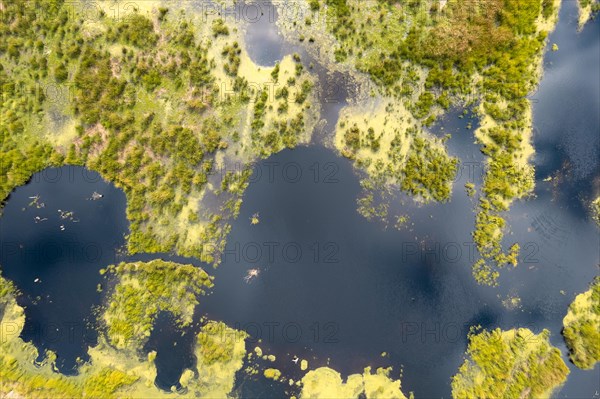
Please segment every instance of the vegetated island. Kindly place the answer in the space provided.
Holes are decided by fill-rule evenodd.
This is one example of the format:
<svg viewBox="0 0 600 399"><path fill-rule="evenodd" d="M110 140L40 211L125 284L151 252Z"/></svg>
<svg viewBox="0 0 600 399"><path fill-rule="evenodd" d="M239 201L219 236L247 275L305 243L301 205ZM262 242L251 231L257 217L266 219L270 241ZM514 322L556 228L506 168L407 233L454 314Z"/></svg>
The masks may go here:
<svg viewBox="0 0 600 399"><path fill-rule="evenodd" d="M49 166L76 164L95 170L125 192L130 232L127 241L129 253L175 251L179 254L218 264L230 227L229 221L238 215L251 172L250 163L286 148L308 143L319 113L313 90L315 79L297 56L286 55L275 67L260 67L250 59L245 49L243 30L239 24L199 12L189 3L168 2L168 9L159 1L146 1L122 5L104 1L89 7L83 2L33 0L3 3L0 25L0 84L3 94L0 110L0 148L2 159L0 202L4 202L14 188L28 181L32 174Z"/></svg>
<svg viewBox="0 0 600 399"><path fill-rule="evenodd" d="M563 321L563 329L562 333L569 351L569 355L572 362L578 367L582 369L593 369L596 363L600 361L600 277L596 277L591 285L590 289L576 297L569 307L568 312Z"/></svg>
<svg viewBox="0 0 600 399"><path fill-rule="evenodd" d="M530 329L520 328L504 331L497 329L492 331L470 332L467 354L468 357L460 368L458 373L452 379L452 398L457 399L486 398L500 399L529 398L534 399L549 398L554 390L566 381L569 371L561 356L560 350L552 346L549 342L549 331L545 330L536 335Z"/></svg>
<svg viewBox="0 0 600 399"><path fill-rule="evenodd" d="M548 36L556 24L560 0L500 0L446 1L428 0L405 2L394 0L361 1L357 0L312 0L303 2L306 16L304 23L288 20L280 21L281 28L289 38L303 42L309 37L307 48L334 68L350 72L364 92L368 88L368 98L358 97L341 114L334 143L340 153L354 160L357 167L367 172L366 196L358 202L361 213L370 218L387 217L386 204L376 204L374 191L384 192L379 197L385 202L390 184L399 184L402 189L425 200L446 201L451 194L451 183L456 171L456 161L448 156L441 139L434 138L426 130L437 118L452 107L470 108L476 112L481 124L474 134L486 158L484 183L478 189L479 197L473 237L481 256L473 266L473 275L479 283L495 286L501 267L518 264L519 244L503 245L506 223L502 215L514 200L527 197L534 189L534 169L529 161L534 151L531 143L532 125L532 107L527 95L538 85L542 72L542 60Z"/></svg>
<svg viewBox="0 0 600 399"><path fill-rule="evenodd" d="M107 269L114 284L102 317L106 324L100 331L98 345L89 349L90 360L80 365L77 376L66 376L56 372L54 364L56 356L51 350L45 353L41 362L37 362L38 352L34 345L24 341L19 337L25 321L24 310L16 303L17 292L13 284L0 276L0 311L2 330L2 338L0 345L0 395L10 397L45 398L74 398L78 397L111 398L218 397L227 398L233 388L236 372L242 368L245 351L246 333L232 329L219 322L207 321L198 333L195 351L197 362L195 369L186 369L180 379L181 388L176 393L159 390L154 384L157 372L154 362L156 352L143 353L141 349L152 328L151 321L159 311L173 312L181 324L189 323L190 311L197 303L197 297L203 289L211 284L207 274L202 270L191 265L182 265L157 260L147 263L121 264ZM169 284L165 286L163 278L167 279Z"/></svg>
<svg viewBox="0 0 600 399"><path fill-rule="evenodd" d="M347 377L346 382L343 381L340 374L336 371L328 367L320 367L305 374L302 380L302 388L299 398L302 399L314 398L312 399L349 398L358 398L363 397L369 399L382 398L387 398L408 399L401 390L401 385L400 380L395 380L390 377L391 368L378 368L374 375L370 367L366 367L363 374L353 374ZM411 393L408 398L414 398Z"/></svg>

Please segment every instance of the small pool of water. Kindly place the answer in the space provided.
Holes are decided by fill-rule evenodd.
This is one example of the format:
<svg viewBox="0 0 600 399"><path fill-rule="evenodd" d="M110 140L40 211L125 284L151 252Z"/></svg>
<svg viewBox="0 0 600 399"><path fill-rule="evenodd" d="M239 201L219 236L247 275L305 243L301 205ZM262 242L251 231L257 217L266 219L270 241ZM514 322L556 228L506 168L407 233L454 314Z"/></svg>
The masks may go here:
<svg viewBox="0 0 600 399"><path fill-rule="evenodd" d="M154 324L152 333L144 347L144 352L156 351L155 363L157 370L156 386L166 391L171 391L173 386L177 390L181 390L181 385L179 382L181 375L185 369L195 369L196 363L195 353L196 337L198 330L197 325L184 328L178 327L176 321L171 313L161 312L157 317Z"/></svg>

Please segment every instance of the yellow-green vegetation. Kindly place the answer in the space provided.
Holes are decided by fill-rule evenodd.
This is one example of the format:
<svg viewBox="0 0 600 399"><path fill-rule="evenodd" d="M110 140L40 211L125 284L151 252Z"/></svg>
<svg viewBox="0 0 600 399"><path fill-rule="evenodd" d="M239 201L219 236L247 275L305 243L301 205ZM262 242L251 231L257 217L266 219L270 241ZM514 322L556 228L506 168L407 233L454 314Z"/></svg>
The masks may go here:
<svg viewBox="0 0 600 399"><path fill-rule="evenodd" d="M475 184L471 182L467 182L466 184L465 182L465 190L466 192L469 197L474 197L476 193L475 186Z"/></svg>
<svg viewBox="0 0 600 399"><path fill-rule="evenodd" d="M306 5L307 12L314 12L317 23L294 26L282 25L289 36L311 36L318 45L306 44L309 49L318 47L320 53L331 47L330 52L323 56L338 63L345 70L354 68L366 74L375 87L370 91L374 102L394 103L393 116L370 111L370 124L387 125L386 130L353 122L338 126L336 142L345 155L358 159L367 170L387 167L392 159L406 159L413 151L410 140L405 137L409 127L413 137L423 137L426 143L431 143L423 132L438 116L451 107L471 107L477 112L481 123L475 134L487 159L486 174L481 188L474 236L481 258L473 267L474 277L482 284L495 285L498 275L498 270L507 264L516 264L519 247L503 248L505 222L502 215L515 199L526 198L534 189L533 166L528 162L534 150L531 144L532 120L531 102L526 98L538 83L542 68L542 55L547 43L547 35L555 26L560 0L473 0L466 7L463 1L416 0L412 1L380 0L365 3L359 0L319 0L318 7ZM410 193L415 186L438 200L447 198L449 183L453 174L452 161L442 148L432 159L429 152L414 155L420 161L413 170L417 179L401 177L408 182L400 185ZM386 214L387 209L360 204L373 218ZM396 154L387 147L394 140L401 145L395 145ZM374 201L368 196L363 200L367 204Z"/></svg>
<svg viewBox="0 0 600 399"><path fill-rule="evenodd" d="M366 367L363 374L355 374L348 376L346 382L343 381L339 372L327 367L322 367L315 370L309 371L302 379L302 389L300 394L300 398L307 399L307 398L338 399L358 398L362 395L368 399L381 398L389 398L406 399L406 396L402 393L400 381L390 378L391 368L380 368L373 374L370 367Z"/></svg>
<svg viewBox="0 0 600 399"><path fill-rule="evenodd" d="M264 373L263 373L266 378L274 380L278 380L281 376L281 372L277 369L272 368L268 368L264 370Z"/></svg>
<svg viewBox="0 0 600 399"><path fill-rule="evenodd" d="M600 359L600 277L596 277L589 290L576 296L575 300L570 305L567 314L563 320L563 335L570 352L570 358L573 363L580 368L585 369L592 369Z"/></svg>
<svg viewBox="0 0 600 399"><path fill-rule="evenodd" d="M592 219L596 222L596 223L600 228L600 196L593 201L592 202L590 206L590 210Z"/></svg>
<svg viewBox="0 0 600 399"><path fill-rule="evenodd" d="M195 351L197 363L194 369L186 369L179 380L183 388L177 392L167 392L159 390L154 384L157 372L154 363L156 352L150 352L146 358L140 358L137 353L127 350L120 350L108 344L107 336L100 334L98 346L89 349L90 360L80 366L78 376L66 376L55 371L56 354L47 351L42 362L37 362L38 350L30 343L25 342L19 337L25 321L24 310L18 306L15 299L16 291L12 284L0 276L0 313L1 317L0 354L0 397L29 398L61 398L68 399L85 397L102 399L119 398L181 398L193 397L230 398L235 379L236 372L242 367L245 350L246 333L232 329L221 323L209 321L204 325L199 333Z"/></svg>
<svg viewBox="0 0 600 399"><path fill-rule="evenodd" d="M457 170L457 159L449 157L441 140L425 134L420 128L418 123L399 101L392 99L378 99L356 106L347 107L343 110L337 127L335 144L344 156L354 160L357 167L367 171L373 185L379 184L384 186L391 185L398 186L415 197L424 201L447 201L451 194L451 184ZM362 209L361 214L368 218L375 216L368 214L377 212L367 198L361 204Z"/></svg>
<svg viewBox="0 0 600 399"><path fill-rule="evenodd" d="M507 297L506 298L502 300L502 305L508 310L513 310L521 308L521 298L516 295L512 294L514 295L507 295Z"/></svg>
<svg viewBox="0 0 600 399"><path fill-rule="evenodd" d="M154 365L155 352L149 352L147 359L139 359L128 350L122 351L109 346L102 340L98 346L89 350L92 366L95 362L105 364L109 364L121 370L127 370L134 375L139 377L139 381L127 390L119 393L120 397L143 398L149 397L156 398L180 397L185 398L194 397L227 398L236 397L232 393L236 372L241 369L245 355L245 341L247 333L233 329L220 322L208 321L202 328L198 335L194 351L196 358L196 364L194 368L184 370L179 382L183 388L175 392L165 392L155 388L156 369Z"/></svg>
<svg viewBox="0 0 600 399"><path fill-rule="evenodd" d="M98 398L106 397L106 392L113 393L123 387L131 385L137 381L139 377L127 374L122 371L110 368L102 368L99 372L90 374L88 378L86 378L83 384L83 389L85 397Z"/></svg>
<svg viewBox="0 0 600 399"><path fill-rule="evenodd" d="M212 279L203 269L190 265L184 265L158 260L148 262L122 263L118 265L112 265L105 269L105 274L110 279L117 280L114 288L107 298L106 309L103 314L103 319L110 344L119 349L139 349L150 335L154 321L159 312L171 312L177 320L178 324L184 327L191 324L195 306L199 304L198 297L203 294L205 289L213 286Z"/></svg>
<svg viewBox="0 0 600 399"><path fill-rule="evenodd" d="M113 398L118 390L131 385L137 381L138 377L130 374L125 370L118 370L107 365L83 366L81 374L75 377L67 377L54 371L55 354L49 351L45 353L45 358L41 363L37 363L38 351L31 343L23 342L20 336L25 320L24 309L17 305L15 297L16 293L14 286L0 275L0 313L1 317L0 354L0 396L5 397L48 398L73 398L78 397Z"/></svg>
<svg viewBox="0 0 600 399"><path fill-rule="evenodd" d="M580 30L588 22L590 18L594 18L595 14L600 10L600 2L597 0L578 0L579 10L579 24Z"/></svg>
<svg viewBox="0 0 600 399"><path fill-rule="evenodd" d="M300 367L302 371L304 371L308 369L308 361L306 359L302 359L300 362Z"/></svg>
<svg viewBox="0 0 600 399"><path fill-rule="evenodd" d="M364 389L363 381L361 373L349 376L345 383L342 379L340 374L336 371L327 367L323 367L309 371L302 379L302 390L299 398L357 398Z"/></svg>
<svg viewBox="0 0 600 399"><path fill-rule="evenodd" d="M0 85L2 89L0 140L2 155L0 201L4 201L13 188L25 182L33 173L50 165L81 164L100 172L102 176L124 190L127 197L127 217L130 222L129 252L166 252L174 250L181 254L217 263L230 227L228 220L237 216L250 173L243 165L284 148L307 142L317 118L313 92L314 80L296 59L285 57L277 68L260 68L250 60L244 48L242 32L216 16L200 15L185 4L169 3L169 8L158 7L158 2L123 5L99 2L103 12L93 13L83 2L37 1L3 3L0 42Z"/></svg>
<svg viewBox="0 0 600 399"><path fill-rule="evenodd" d="M534 399L549 398L554 389L566 381L569 370L561 357L560 351L549 343L549 331L545 330L537 335L528 329L521 328L505 331L498 329L491 331L485 330L476 334L475 330L469 334L468 357L460 368L458 373L452 379L452 396L456 399L487 398L501 399L528 398Z"/></svg>
<svg viewBox="0 0 600 399"><path fill-rule="evenodd" d="M211 321L204 325L198 336L198 344L195 352L197 360L197 377L192 384L187 385L188 390L193 397L228 398L234 386L236 372L242 368L243 360L246 355L246 343L247 333L229 327L223 323Z"/></svg>

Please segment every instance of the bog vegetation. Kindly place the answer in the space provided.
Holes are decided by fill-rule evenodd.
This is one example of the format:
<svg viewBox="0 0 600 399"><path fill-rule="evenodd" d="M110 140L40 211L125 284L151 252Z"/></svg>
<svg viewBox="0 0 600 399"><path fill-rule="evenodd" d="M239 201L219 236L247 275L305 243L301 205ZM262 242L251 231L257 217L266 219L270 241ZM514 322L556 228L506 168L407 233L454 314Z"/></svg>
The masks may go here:
<svg viewBox="0 0 600 399"><path fill-rule="evenodd" d="M106 325L106 333L109 343L118 349L126 349L139 350L149 336L156 318L160 312L170 312L175 318L179 326L184 327L191 325L195 306L199 304L199 297L204 294L206 289L213 287L212 278L203 270L190 264L184 265L158 260L154 260L150 262L123 263L112 265L101 271L110 280L108 285L114 287L107 296L105 308L102 312L103 321Z"/></svg>
<svg viewBox="0 0 600 399"><path fill-rule="evenodd" d="M407 396L401 391L401 380L395 380L390 376L392 368L378 368L374 374L370 367L366 367L363 374L354 374L347 376L346 381L343 380L341 375L335 370L328 367L320 367L307 373L302 379L302 388L299 398L364 398L368 399L383 398L411 399L415 396L411 393Z"/></svg>
<svg viewBox="0 0 600 399"><path fill-rule="evenodd" d="M50 165L81 164L95 170L124 190L127 197L127 217L130 222L129 252L176 252L217 264L230 226L228 220L238 215L249 174L243 165L306 140L308 114L312 111L312 77L299 67L301 61L284 63L291 69L280 72L287 79L278 83L252 63L238 41L241 31L230 29L222 19L182 12L176 6L142 11L132 7L120 11L115 19L112 10L94 13L81 2L37 1L3 3L0 25L0 85L2 89L0 140L2 156L0 187L0 201L4 201L14 187L26 182L33 173ZM255 86L269 83L299 96L262 100L262 91ZM206 206L201 200L216 195L216 205ZM278 111L271 111L275 101L278 105Z"/></svg>
<svg viewBox="0 0 600 399"><path fill-rule="evenodd" d="M178 317L181 323L189 323L190 311L198 303L192 290L199 291L212 284L210 278L201 270L188 265L181 265L160 261L153 261L148 263L121 264L107 268L107 274L115 285L108 300L109 306L103 309L103 318L109 321L109 330L101 330L98 345L88 350L90 357L88 362L80 364L77 375L67 376L57 372L55 367L56 355L49 350L38 357L38 351L32 343L24 341L19 337L25 321L24 309L18 306L15 299L18 294L13 284L0 276L0 321L3 325L13 327L4 329L0 346L0 397L51 398L92 398L107 399L128 397L133 398L146 398L229 397L234 386L236 372L241 369L246 352L245 345L247 334L233 329L220 322L205 321L198 334L195 347L196 363L192 369L186 369L179 380L181 386L177 392L160 391L154 384L157 373L155 364L156 352L142 353L142 347L152 326L149 320L154 316L147 313L159 310L171 312ZM144 309L139 310L134 301L140 302Z"/></svg>
<svg viewBox="0 0 600 399"><path fill-rule="evenodd" d="M548 342L549 332L545 330L537 335L528 329L521 328L507 331L502 331L498 329L492 331L472 332L470 336L466 360L452 380L452 396L456 399L485 398L549 398L553 390L565 382L569 371L561 357L560 351Z"/></svg>
<svg viewBox="0 0 600 399"><path fill-rule="evenodd" d="M577 296L569 307L568 312L563 321L563 335L568 348L571 361L580 368L585 369L593 369L596 363L600 361L600 277L596 277L589 290Z"/></svg>
<svg viewBox="0 0 600 399"><path fill-rule="evenodd" d="M440 114L451 107L466 107L476 110L481 122L475 134L487 159L486 173L480 195L473 237L481 256L473 268L474 277L482 284L495 285L501 267L517 263L519 248L514 245L507 249L503 244L505 221L502 215L514 200L527 197L534 188L533 167L528 161L531 154L531 105L527 97L537 84L540 76L541 58L549 31L554 27L559 2L552 0L486 0L458 1L418 0L414 1L380 0L365 3L357 0L321 0L311 3L310 9L318 13L335 39L333 52L336 62L349 64L366 73L377 86L380 96L394 98L408 114L400 134L416 123L417 132L432 124ZM447 199L449 178L452 174L452 164L448 159L437 168L427 152L416 162L410 162L408 170L417 176L407 176L401 185L406 191L420 193L424 187L434 200ZM353 156L364 147L379 152L381 136L347 125L344 129L344 154ZM312 24L303 27L303 36L317 34ZM393 151L386 148L384 158L393 158ZM412 160L403 156L401 166ZM369 213L379 213L372 206Z"/></svg>
<svg viewBox="0 0 600 399"><path fill-rule="evenodd" d="M596 222L596 223L600 228L600 196L593 201L592 202L590 206L590 210L592 219Z"/></svg>

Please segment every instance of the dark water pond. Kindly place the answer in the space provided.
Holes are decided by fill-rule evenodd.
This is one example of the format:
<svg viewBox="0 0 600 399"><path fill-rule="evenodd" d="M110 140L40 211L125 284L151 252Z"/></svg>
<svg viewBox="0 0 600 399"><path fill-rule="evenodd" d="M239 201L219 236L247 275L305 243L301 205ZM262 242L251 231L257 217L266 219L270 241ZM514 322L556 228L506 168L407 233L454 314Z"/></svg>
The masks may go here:
<svg viewBox="0 0 600 399"><path fill-rule="evenodd" d="M157 377L155 383L158 387L169 392L173 386L177 389L181 388L179 381L181 375L185 369L194 369L196 361L193 349L195 344L195 337L198 331L196 327L186 328L181 328L176 325L176 321L172 314L164 312L158 314L153 330L144 348L144 352L156 351L155 363L157 368Z"/></svg>
<svg viewBox="0 0 600 399"><path fill-rule="evenodd" d="M365 366L394 366L395 374L403 370L403 391L414 391L417 398L450 397L450 378L462 363L468 329L472 324L492 328L528 327L536 332L549 328L552 342L567 355L560 333L563 318L574 295L584 291L597 273L600 260L600 230L587 218L585 205L599 190L600 23L592 22L580 33L576 33L576 6L568 0L562 8L559 25L549 41L558 43L560 51L546 54L546 74L533 97L537 177L536 198L515 204L507 217L511 228L506 240L522 244L520 267L503 272L498 289L476 286L469 267L476 258L472 237L474 204L464 191L464 182L481 180L482 158L467 124L454 113L441 120L435 131L452 133L448 150L462 160L452 199L448 204L420 206L401 195L393 206L410 217L410 225L400 231L367 221L356 212L356 200L360 193L359 178L350 163L319 145L284 151L257 165L238 220L234 223L221 267L213 271L217 281L213 293L203 299L200 313L251 333L250 350L256 345L277 356L276 366L295 378L301 373L291 360L294 355L308 359L311 368L328 364L345 375L362 371ZM47 170L13 193L0 218L3 273L21 289L19 303L26 306L27 325L22 337L40 348L56 350L62 372L73 372L77 356L85 358L85 347L96 342L91 308L102 300L96 289L100 268L124 258L117 254L127 230L124 195L92 172L76 167ZM172 327L168 315L162 315L145 350L157 350L158 386L167 389L177 381L182 369L193 364L191 332L185 334ZM273 27L255 23L248 37L252 57L262 65L271 65L294 47L269 47L282 38L262 31ZM556 397L591 398L600 388L600 368L583 372L570 365L572 375ZM240 373L238 388L244 397L271 397L283 394L276 386ZM323 109L331 129L346 95L336 102L323 101ZM511 311L502 305L503 299L520 297L521 305ZM28 206L32 196L39 195L45 207ZM259 269L258 277L246 282L248 270ZM261 223L252 226L248 219L258 211ZM73 211L73 218L61 219L58 210ZM87 200L95 190L105 196L97 201ZM140 255L132 259L153 259L159 255ZM317 70L321 80L330 78L324 71ZM61 178L50 178L60 170Z"/></svg>
<svg viewBox="0 0 600 399"><path fill-rule="evenodd" d="M26 322L22 336L25 340L33 342L40 350L51 349L58 351L58 367L68 373L75 367L77 357L86 358L87 346L95 344L97 337L94 326L95 319L90 310L93 305L98 305L102 296L97 291L97 284L102 282L98 270L114 262L117 249L123 246L128 223L125 217L125 197L123 192L101 179L98 174L79 167L51 168L35 175L27 185L18 188L11 194L0 219L1 255L0 262L4 276L12 280L23 294L19 298L19 305L26 307ZM91 201L94 192L101 193L103 198ZM38 196L37 204L32 203Z"/></svg>

